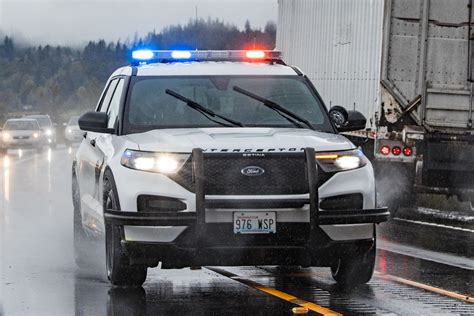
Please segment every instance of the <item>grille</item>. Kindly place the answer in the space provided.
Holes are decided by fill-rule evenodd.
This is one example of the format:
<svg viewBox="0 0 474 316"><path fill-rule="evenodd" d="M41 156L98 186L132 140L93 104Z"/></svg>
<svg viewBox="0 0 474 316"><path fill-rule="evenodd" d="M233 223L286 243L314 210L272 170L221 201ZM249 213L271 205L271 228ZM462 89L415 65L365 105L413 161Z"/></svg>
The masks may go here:
<svg viewBox="0 0 474 316"><path fill-rule="evenodd" d="M13 139L29 139L29 136L14 136Z"/></svg>
<svg viewBox="0 0 474 316"><path fill-rule="evenodd" d="M270 195L303 194L308 193L308 186L306 174L305 157L303 153L270 153L266 153L261 156L257 157L246 154L213 154L204 154L204 171L206 179L205 194L210 195ZM171 176L172 179L191 192L195 192L192 170L192 161L191 159L186 162L181 170L175 175ZM241 173L242 169L250 166L256 166L264 169L264 173L258 176L247 176ZM319 185L325 182L332 174L324 173L319 168Z"/></svg>

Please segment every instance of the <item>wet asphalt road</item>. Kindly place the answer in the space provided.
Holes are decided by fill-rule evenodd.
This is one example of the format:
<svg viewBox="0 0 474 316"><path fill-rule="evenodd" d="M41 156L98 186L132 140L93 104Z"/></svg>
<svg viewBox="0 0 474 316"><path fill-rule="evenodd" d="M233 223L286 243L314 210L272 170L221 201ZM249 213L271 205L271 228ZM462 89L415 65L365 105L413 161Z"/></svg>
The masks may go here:
<svg viewBox="0 0 474 316"><path fill-rule="evenodd" d="M5 157L0 157L0 315L154 315L158 314L229 315L292 315L292 307L310 306L309 314L324 314L332 311L345 314L416 315L474 315L474 304L462 300L456 293L474 297L474 230L438 227L396 219L380 227L379 232L377 273L368 285L348 290L338 288L333 281L327 268L280 270L274 267L235 267L170 270L150 269L143 288L135 289L112 288L105 280L105 270L99 257L97 265L86 271L78 271L74 265L72 243L72 205L70 195L70 173L73 149L62 148L38 154L31 151L12 151Z"/></svg>

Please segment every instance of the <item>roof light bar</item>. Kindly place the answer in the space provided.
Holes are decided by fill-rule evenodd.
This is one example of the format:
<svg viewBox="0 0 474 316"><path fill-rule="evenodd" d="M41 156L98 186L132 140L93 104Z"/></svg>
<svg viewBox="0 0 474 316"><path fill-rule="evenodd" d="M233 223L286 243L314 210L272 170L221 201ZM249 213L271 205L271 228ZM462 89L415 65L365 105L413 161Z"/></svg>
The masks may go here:
<svg viewBox="0 0 474 316"><path fill-rule="evenodd" d="M132 56L134 63L138 64L143 63L160 62L167 63L165 62L184 61L182 60L191 61L271 61L275 61L283 64L282 55L280 51L266 50L258 50L260 51L252 50L248 51L244 50L234 50L210 51L212 50L202 51L168 50L137 50L132 52Z"/></svg>

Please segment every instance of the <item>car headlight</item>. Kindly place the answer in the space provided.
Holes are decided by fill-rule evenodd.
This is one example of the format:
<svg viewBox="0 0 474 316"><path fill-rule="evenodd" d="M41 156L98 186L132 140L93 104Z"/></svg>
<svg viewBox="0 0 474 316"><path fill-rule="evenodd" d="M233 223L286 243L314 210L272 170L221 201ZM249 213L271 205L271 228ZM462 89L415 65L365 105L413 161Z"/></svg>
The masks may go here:
<svg viewBox="0 0 474 316"><path fill-rule="evenodd" d="M47 136L51 136L52 134L52 130L51 129L47 129L46 128L45 133Z"/></svg>
<svg viewBox="0 0 474 316"><path fill-rule="evenodd" d="M10 134L6 133L4 133L3 132L2 137L4 140L9 140L10 138Z"/></svg>
<svg viewBox="0 0 474 316"><path fill-rule="evenodd" d="M38 138L39 136L39 134L37 133L33 133L33 138Z"/></svg>
<svg viewBox="0 0 474 316"><path fill-rule="evenodd" d="M326 172L333 172L349 170L360 168L367 164L368 160L361 150L357 149L355 150L346 151L327 153L316 153L316 158L319 166Z"/></svg>
<svg viewBox="0 0 474 316"><path fill-rule="evenodd" d="M168 174L176 173L183 165L190 156L190 154L170 153L146 152L126 149L124 152L121 159L121 164L126 167L138 170Z"/></svg>

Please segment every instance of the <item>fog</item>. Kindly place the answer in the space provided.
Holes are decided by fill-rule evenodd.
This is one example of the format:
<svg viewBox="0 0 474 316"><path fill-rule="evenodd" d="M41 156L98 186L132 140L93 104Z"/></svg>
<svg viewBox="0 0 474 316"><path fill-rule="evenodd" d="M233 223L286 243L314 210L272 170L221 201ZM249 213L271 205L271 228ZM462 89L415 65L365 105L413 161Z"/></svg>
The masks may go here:
<svg viewBox="0 0 474 316"><path fill-rule="evenodd" d="M240 1L232 0L218 1L214 0L180 0L176 1L164 0L142 0L138 1L124 0L117 1L103 0L74 1L60 0L0 0L0 34L13 35L31 44L41 44L82 46L91 40L104 39L108 41L120 40L124 41L131 40L136 36L141 36L153 30L160 31L165 27L172 24L185 23L196 17L196 7L198 18L217 18L242 28L248 19L252 26L263 28L266 22L270 20L277 21L277 0Z"/></svg>

